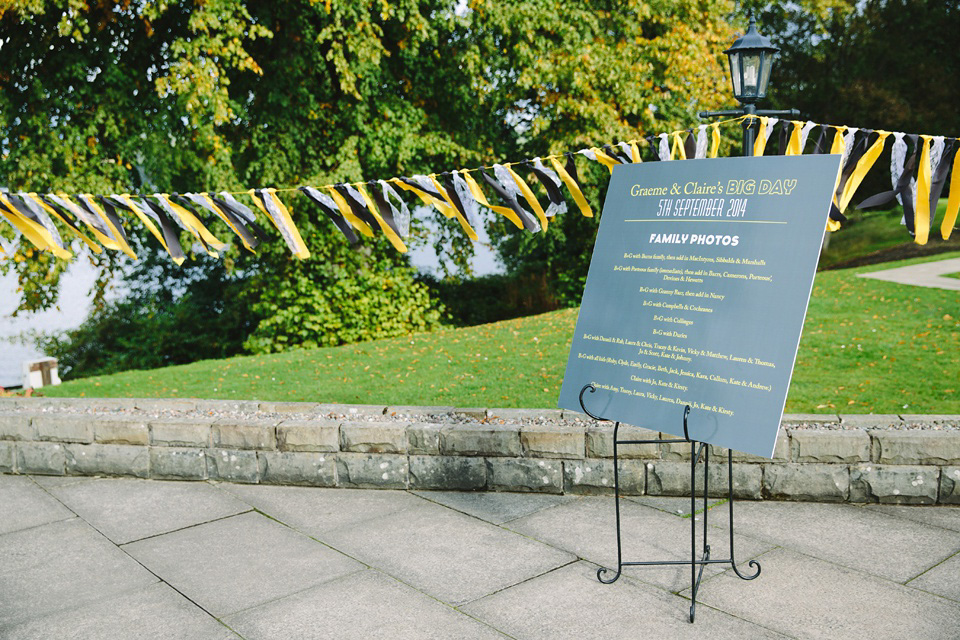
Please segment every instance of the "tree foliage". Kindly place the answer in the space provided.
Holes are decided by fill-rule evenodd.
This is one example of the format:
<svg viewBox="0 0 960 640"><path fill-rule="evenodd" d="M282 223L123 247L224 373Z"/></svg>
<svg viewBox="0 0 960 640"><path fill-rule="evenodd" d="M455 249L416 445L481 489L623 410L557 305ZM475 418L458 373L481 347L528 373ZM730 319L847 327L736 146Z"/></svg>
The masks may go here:
<svg viewBox="0 0 960 640"><path fill-rule="evenodd" d="M131 3L127 0L30 0L0 10L0 171L10 189L77 192L177 192L354 181L500 162L668 130L693 123L696 110L723 106L727 86L719 53L732 37L730 0L594 0L559 5L538 0L402 0L254 2L227 0ZM403 257L382 241L368 241L352 249L311 204L290 193L287 202L314 257L301 263L290 258L277 235L253 256L234 245L216 268L256 324L245 343L248 349L268 351L304 344L330 344L434 326L438 309ZM555 220L549 232L530 237L494 222L491 232L511 272L540 274L568 303L578 297L597 224L572 212ZM22 243L16 259L0 262L0 266L20 273L23 309L42 308L54 303L62 264L27 251ZM463 267L472 249L462 233L448 222L431 241ZM130 267L115 253L90 256L105 274L129 272ZM582 165L585 190L599 212L598 188L606 177ZM177 268L168 265L153 283L166 287ZM141 254L160 250L144 236L136 245ZM130 236L143 236L143 230L131 225ZM221 239L230 232L212 223Z"/></svg>

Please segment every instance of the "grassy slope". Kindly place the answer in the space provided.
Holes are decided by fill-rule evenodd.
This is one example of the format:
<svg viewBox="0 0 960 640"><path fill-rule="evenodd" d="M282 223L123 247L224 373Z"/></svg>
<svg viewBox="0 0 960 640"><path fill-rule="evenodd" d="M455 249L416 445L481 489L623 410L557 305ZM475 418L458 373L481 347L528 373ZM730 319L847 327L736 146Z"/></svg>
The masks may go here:
<svg viewBox="0 0 960 640"><path fill-rule="evenodd" d="M573 309L487 325L326 349L302 350L267 356L240 357L149 371L137 371L80 380L43 391L48 396L161 397L192 397L355 403L516 407L555 407L577 314ZM787 412L910 413L960 413L960 297L956 292L908 286L854 277L858 273L959 256L955 253L855 269L818 273L787 405Z"/></svg>

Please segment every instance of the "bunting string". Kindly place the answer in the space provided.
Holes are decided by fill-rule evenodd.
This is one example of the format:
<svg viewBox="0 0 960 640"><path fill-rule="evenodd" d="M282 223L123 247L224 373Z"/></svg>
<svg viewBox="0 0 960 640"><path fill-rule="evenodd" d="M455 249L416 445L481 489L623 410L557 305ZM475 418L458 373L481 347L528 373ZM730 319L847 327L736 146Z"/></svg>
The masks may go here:
<svg viewBox="0 0 960 640"><path fill-rule="evenodd" d="M950 237L960 211L960 139L773 118L751 114L686 129L515 162L359 182L280 188L265 187L233 192L126 194L79 194L0 191L0 219L9 226L6 235L0 233L0 260L13 257L19 240L63 260L72 258L71 242L76 238L93 252L119 251L136 260L122 218L130 216L144 227L178 265L187 258L180 236L184 231L210 256L217 257L230 246L210 231L203 220L220 220L247 250L253 252L267 237L255 210L276 229L293 256L303 260L311 255L281 194L300 194L317 207L351 245L382 234L397 251L406 252L412 214L404 192L459 224L469 239L476 241L481 209L490 210L523 231L547 231L551 218L567 213L569 196L582 216L593 217L593 211L583 191L575 160L578 156L606 167L611 173L617 165L645 161L664 161L717 158L721 142L720 125L749 123L756 131L753 154L802 155L813 138L810 153L841 154L841 165L826 228L838 230L856 193L891 140L890 159L891 190L865 198L855 207L862 209L900 204L903 208L902 222L920 245L926 243L933 227L940 197L949 180L949 196L939 233L944 240ZM236 199L241 194L253 202L254 210ZM542 204L534 185L539 184L547 199Z"/></svg>

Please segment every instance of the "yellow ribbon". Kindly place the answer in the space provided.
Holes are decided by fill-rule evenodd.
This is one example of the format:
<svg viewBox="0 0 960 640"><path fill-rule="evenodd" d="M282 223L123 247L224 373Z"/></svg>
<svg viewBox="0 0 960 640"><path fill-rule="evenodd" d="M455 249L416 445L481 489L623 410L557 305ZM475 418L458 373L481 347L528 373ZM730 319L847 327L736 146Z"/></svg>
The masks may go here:
<svg viewBox="0 0 960 640"><path fill-rule="evenodd" d="M614 167L619 163L608 155L601 149L594 147L590 149L595 155L597 161L604 165L612 173Z"/></svg>
<svg viewBox="0 0 960 640"><path fill-rule="evenodd" d="M213 247L205 250L212 257L219 257L217 251L225 249L227 245L213 236L189 210L172 201L167 194L154 194L160 199L169 206L170 210L178 217L187 229L192 234L206 246Z"/></svg>
<svg viewBox="0 0 960 640"><path fill-rule="evenodd" d="M557 159L551 157L550 159L553 167L573 197L582 215L586 217L593 217L592 210L589 205L577 183L569 174ZM634 149L637 147L633 144ZM639 157L639 152L636 156Z"/></svg>
<svg viewBox="0 0 960 640"><path fill-rule="evenodd" d="M355 228L363 235L369 237L373 237L373 231L369 225L355 215L349 205L340 193L331 186L325 187L330 193L342 216Z"/></svg>
<svg viewBox="0 0 960 640"><path fill-rule="evenodd" d="M121 229L118 229L109 218L106 213L96 201L95 197L91 194L81 194L85 199L85 204L87 204L107 227L120 251L127 255L134 260L138 260L132 249L125 240Z"/></svg>
<svg viewBox="0 0 960 640"><path fill-rule="evenodd" d="M785 155L789 156L802 154L801 143L801 134L805 123L801 121L790 121L793 127L785 153Z"/></svg>
<svg viewBox="0 0 960 640"><path fill-rule="evenodd" d="M87 222L85 218L91 214L82 210L79 206L72 201L68 195L64 193L54 194L62 200L64 205L76 216L78 220L83 221L91 231L94 237L104 248L112 250L121 250L121 246L118 242L108 235L102 232L92 225Z"/></svg>
<svg viewBox="0 0 960 640"><path fill-rule="evenodd" d="M859 160L855 169L844 186L843 192L838 203L838 207L841 212L845 211L857 189L882 152L887 138L891 133L877 130L879 137Z"/></svg>
<svg viewBox="0 0 960 640"><path fill-rule="evenodd" d="M44 251L51 251L57 258L66 259L72 258L72 253L57 245L49 231L40 224L21 215L7 198L6 194L0 193L0 202L3 206L0 210L0 215L2 215L16 228L38 249Z"/></svg>
<svg viewBox="0 0 960 640"><path fill-rule="evenodd" d="M931 171L930 148L931 136L922 134L923 144L918 172L915 209L915 240L917 244L927 244L931 219L930 204Z"/></svg>
<svg viewBox="0 0 960 640"><path fill-rule="evenodd" d="M769 118L765 116L760 116L757 118L759 123L753 151L753 156L763 156L767 140L766 127Z"/></svg>
<svg viewBox="0 0 960 640"><path fill-rule="evenodd" d="M847 131L848 127L843 125L834 127L836 133L832 141L831 148L829 152L831 154L842 154L845 149L846 143L844 139L844 133Z"/></svg>
<svg viewBox="0 0 960 640"><path fill-rule="evenodd" d="M30 198L50 215L60 220L92 250L96 254L100 254L103 250L101 246L81 232L78 227L72 224L61 215L59 211L50 206L35 193L30 192L25 195Z"/></svg>
<svg viewBox="0 0 960 640"><path fill-rule="evenodd" d="M217 215L223 222L227 224L234 233L241 241L245 248L255 254L255 249L251 246L240 232L236 226L231 220L213 200L206 192L198 194ZM291 221L291 228L294 228Z"/></svg>
<svg viewBox="0 0 960 640"><path fill-rule="evenodd" d="M635 163L641 163L642 160L638 146L634 140L629 143L631 150L632 161Z"/></svg>
<svg viewBox="0 0 960 640"><path fill-rule="evenodd" d="M716 158L718 153L721 140L721 136L719 130L719 123L715 123L711 125L712 130L711 135L711 146L709 154L709 158Z"/></svg>
<svg viewBox="0 0 960 640"><path fill-rule="evenodd" d="M948 202L945 214L941 224L941 235L944 240L949 239L956 221L960 204L960 151L954 157Z"/></svg>
<svg viewBox="0 0 960 640"><path fill-rule="evenodd" d="M460 174L464 179L473 197L482 205L505 217L509 220L519 229L523 229L523 225L521 220L513 210L508 207L500 206L491 204L487 199L477 183L467 171L461 171Z"/></svg>
<svg viewBox="0 0 960 640"><path fill-rule="evenodd" d="M548 226L548 220L543 209L528 184L524 181L522 177L511 169L509 165L503 165L507 170L518 186L539 220L543 231L546 231Z"/></svg>
<svg viewBox="0 0 960 640"><path fill-rule="evenodd" d="M376 204L368 194L362 185L356 186L364 200L368 209L392 245L401 253L406 253L407 249L402 240L393 229L382 217Z"/></svg>
<svg viewBox="0 0 960 640"><path fill-rule="evenodd" d="M429 177L434 185L438 193L444 198L445 202L442 207L439 203L434 203L440 211L448 218L456 218L468 236L473 241L477 241L478 237L475 231L453 202L451 198L443 187L436 178L436 174L430 174Z"/></svg>
<svg viewBox="0 0 960 640"><path fill-rule="evenodd" d="M280 220L276 220L266 208L265 204L261 202L254 189L250 189L248 193L259 209L270 219L286 242L287 238L283 232L285 228L293 245L291 249L295 256L300 259L307 259L310 254L299 232L293 222L290 213L282 201L276 195L276 188L267 188L262 190L275 206Z"/></svg>
<svg viewBox="0 0 960 640"><path fill-rule="evenodd" d="M672 160L676 159L685 160L686 156L685 147L681 138L683 132L672 132L673 142L670 155Z"/></svg>
<svg viewBox="0 0 960 640"><path fill-rule="evenodd" d="M153 221L128 194L124 194L114 196L130 208L139 220L158 241L174 262L179 266L185 261L185 257L177 257L173 255L160 229L157 228Z"/></svg>

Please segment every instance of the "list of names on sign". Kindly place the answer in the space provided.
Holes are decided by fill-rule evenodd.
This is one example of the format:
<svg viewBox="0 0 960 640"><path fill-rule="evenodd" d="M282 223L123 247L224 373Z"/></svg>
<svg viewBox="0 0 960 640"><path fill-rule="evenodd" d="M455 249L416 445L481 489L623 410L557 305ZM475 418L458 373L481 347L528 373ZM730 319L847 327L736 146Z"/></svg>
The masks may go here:
<svg viewBox="0 0 960 640"><path fill-rule="evenodd" d="M583 396L588 410L603 417L681 436L683 408L690 405L690 438L769 457L775 445L839 164L839 156L791 156L618 165L611 180L560 397L560 407L578 410L582 386L590 383L597 391Z"/></svg>

